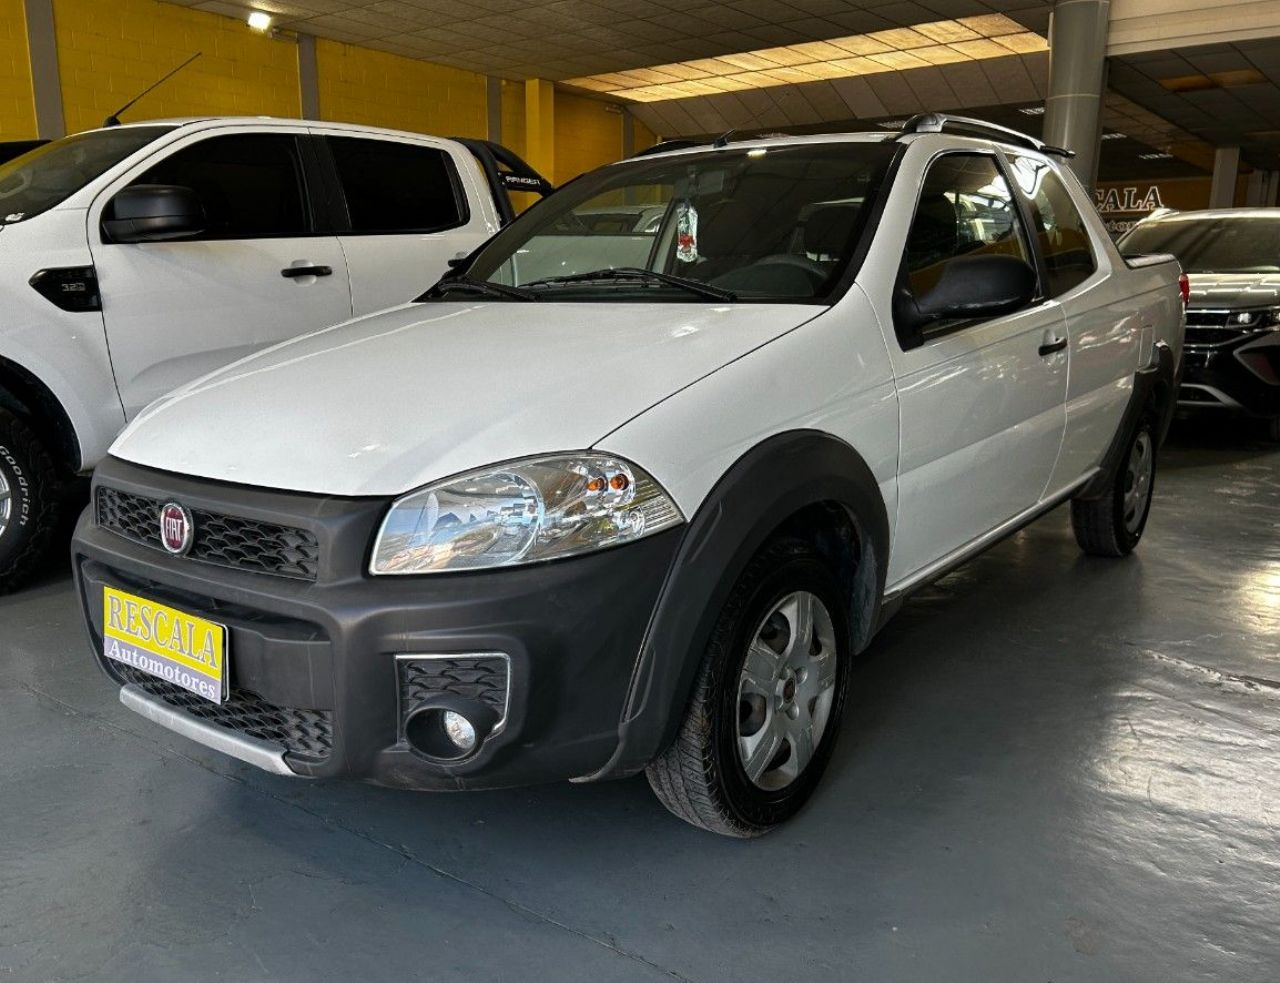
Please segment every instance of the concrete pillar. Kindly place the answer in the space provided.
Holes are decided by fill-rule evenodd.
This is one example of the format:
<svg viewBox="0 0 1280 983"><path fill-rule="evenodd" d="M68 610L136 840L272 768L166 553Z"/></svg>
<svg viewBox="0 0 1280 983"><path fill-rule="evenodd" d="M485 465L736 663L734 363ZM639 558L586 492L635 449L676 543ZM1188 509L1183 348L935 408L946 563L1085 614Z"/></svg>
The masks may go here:
<svg viewBox="0 0 1280 983"><path fill-rule="evenodd" d="M1057 0L1051 15L1049 89L1045 107L1044 141L1074 151L1077 156L1070 161L1070 166L1087 188L1092 188L1096 179L1101 127L1101 111L1105 88L1106 66L1105 57L1111 0Z"/></svg>
<svg viewBox="0 0 1280 983"><path fill-rule="evenodd" d="M554 112L554 83L540 79L528 79L525 83L525 104L526 126L524 157L531 166L550 181L555 182L555 135Z"/></svg>
<svg viewBox="0 0 1280 983"><path fill-rule="evenodd" d="M56 139L66 134L52 4L52 0L25 0L25 20L32 79L37 135L40 139Z"/></svg>
<svg viewBox="0 0 1280 983"><path fill-rule="evenodd" d="M1234 206L1240 155L1240 149L1236 147L1220 147L1215 149L1214 166L1209 205L1210 208L1229 208Z"/></svg>
<svg viewBox="0 0 1280 983"><path fill-rule="evenodd" d="M300 104L302 119L317 120L321 119L318 80L318 69L315 37L301 32L297 38L299 70Z"/></svg>
<svg viewBox="0 0 1280 983"><path fill-rule="evenodd" d="M1280 171L1274 171L1254 170L1248 180L1245 205L1251 207L1275 207L1280 196Z"/></svg>

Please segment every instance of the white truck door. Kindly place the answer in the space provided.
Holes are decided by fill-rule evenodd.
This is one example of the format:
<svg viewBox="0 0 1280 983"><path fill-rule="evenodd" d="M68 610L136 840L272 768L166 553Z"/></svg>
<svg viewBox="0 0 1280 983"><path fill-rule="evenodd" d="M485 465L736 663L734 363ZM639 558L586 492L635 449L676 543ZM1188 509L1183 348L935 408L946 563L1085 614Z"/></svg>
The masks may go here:
<svg viewBox="0 0 1280 983"><path fill-rule="evenodd" d="M888 581L891 587L909 580L1040 502L1063 440L1068 359L1065 323L1060 305L1042 300L1015 314L984 321L957 322L926 332L923 343L905 350L895 337L889 339L900 403L899 509ZM1003 169L993 154L966 151L940 154L927 167L901 255L907 286L919 297L928 292L950 259L986 254L1011 254L1036 265L1029 238Z"/></svg>
<svg viewBox="0 0 1280 983"><path fill-rule="evenodd" d="M358 316L412 301L448 271L448 260L470 252L500 227L490 193L473 159L462 147L445 141L395 134L368 136L341 129L313 128L312 132L325 136L345 204L348 229L338 234L350 271L354 314Z"/></svg>
<svg viewBox="0 0 1280 983"><path fill-rule="evenodd" d="M1028 152L1009 152L1014 178L1029 200L1035 230L1046 266L1048 294L1061 304L1068 323L1070 342L1070 375L1066 400L1067 422L1062 451L1049 484L1050 492L1066 487L1098 464L1120 425L1133 388L1135 371L1141 366L1144 333L1146 353L1150 353L1154 339L1153 314L1122 288L1126 277L1116 275L1117 257L1105 247L1106 232L1077 182L1062 180L1044 158Z"/></svg>
<svg viewBox="0 0 1280 983"><path fill-rule="evenodd" d="M150 402L178 386L270 344L350 318L350 289L344 257L335 235L321 233L305 190L304 153L305 128L261 130L230 127L201 132L166 148L104 191L89 211L89 240L98 276L113 367L126 415L131 418ZM114 195L124 187L143 184L184 186L197 192L208 221L204 233L179 241L126 244L108 242L100 225Z"/></svg>

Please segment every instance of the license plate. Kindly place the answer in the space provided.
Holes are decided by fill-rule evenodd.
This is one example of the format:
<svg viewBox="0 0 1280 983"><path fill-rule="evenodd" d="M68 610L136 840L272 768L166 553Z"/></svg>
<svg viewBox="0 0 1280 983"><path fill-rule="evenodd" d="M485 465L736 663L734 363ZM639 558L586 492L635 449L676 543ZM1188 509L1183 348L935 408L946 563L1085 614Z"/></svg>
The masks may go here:
<svg viewBox="0 0 1280 983"><path fill-rule="evenodd" d="M225 626L111 587L103 587L103 644L105 657L150 674L218 704L225 700L227 689L227 630Z"/></svg>

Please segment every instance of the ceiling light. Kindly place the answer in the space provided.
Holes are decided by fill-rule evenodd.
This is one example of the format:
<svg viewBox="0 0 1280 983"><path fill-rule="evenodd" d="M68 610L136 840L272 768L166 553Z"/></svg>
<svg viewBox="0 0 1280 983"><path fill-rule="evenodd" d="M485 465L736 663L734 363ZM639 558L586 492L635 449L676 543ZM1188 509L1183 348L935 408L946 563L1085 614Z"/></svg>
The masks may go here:
<svg viewBox="0 0 1280 983"><path fill-rule="evenodd" d="M893 120L883 121L876 124L879 127L889 130L899 131L903 129L908 121L906 118Z"/></svg>
<svg viewBox="0 0 1280 983"><path fill-rule="evenodd" d="M253 30L260 33L265 33L270 30L273 20L271 15L262 11L255 10L249 13L247 20L248 26Z"/></svg>
<svg viewBox="0 0 1280 983"><path fill-rule="evenodd" d="M1045 107L1041 106L1032 106L1030 107L1023 107L1019 109L1019 112L1028 116L1043 116L1045 113Z"/></svg>
<svg viewBox="0 0 1280 983"><path fill-rule="evenodd" d="M1122 139L1126 139L1126 134L1118 132L1104 132L1099 139L1106 141Z"/></svg>
<svg viewBox="0 0 1280 983"><path fill-rule="evenodd" d="M989 14L934 22L864 34L721 55L714 57L564 80L566 84L641 103L686 98L716 92L760 88L825 79L847 78L943 64L974 61L1048 51L1048 41L1005 15Z"/></svg>
<svg viewBox="0 0 1280 983"><path fill-rule="evenodd" d="M1151 152L1151 153L1138 154L1139 159L1151 161L1152 160L1161 160L1172 159L1174 155L1167 152Z"/></svg>

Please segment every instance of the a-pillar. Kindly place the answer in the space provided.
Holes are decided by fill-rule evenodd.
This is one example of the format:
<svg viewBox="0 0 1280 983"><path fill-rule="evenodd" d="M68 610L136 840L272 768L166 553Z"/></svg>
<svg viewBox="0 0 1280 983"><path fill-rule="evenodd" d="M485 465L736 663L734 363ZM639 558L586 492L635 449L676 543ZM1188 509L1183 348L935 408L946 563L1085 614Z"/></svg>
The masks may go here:
<svg viewBox="0 0 1280 983"><path fill-rule="evenodd" d="M1092 189L1096 179L1101 130L1101 113L1106 81L1106 52L1111 0L1056 0L1050 23L1050 49L1049 88L1045 106L1044 137L1046 143L1073 151L1076 155L1069 164L1085 186Z"/></svg>

